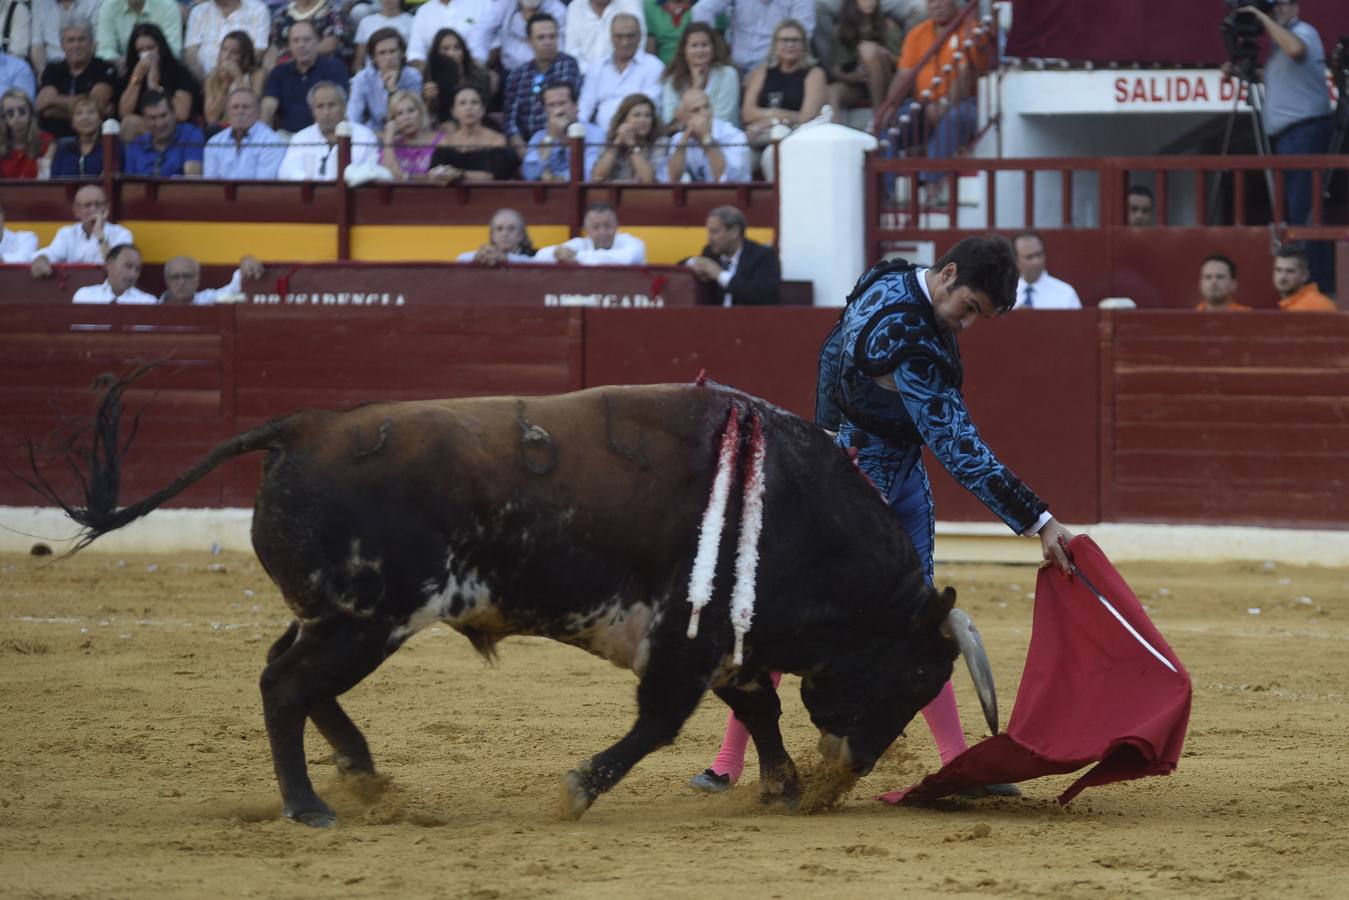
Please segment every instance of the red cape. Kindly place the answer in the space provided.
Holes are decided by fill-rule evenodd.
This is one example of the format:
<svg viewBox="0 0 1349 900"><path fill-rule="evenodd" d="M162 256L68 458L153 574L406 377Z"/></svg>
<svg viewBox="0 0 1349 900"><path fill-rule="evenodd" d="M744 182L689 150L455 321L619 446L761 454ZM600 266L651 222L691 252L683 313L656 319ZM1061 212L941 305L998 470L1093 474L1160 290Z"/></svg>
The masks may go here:
<svg viewBox="0 0 1349 900"><path fill-rule="evenodd" d="M1070 556L1083 577L1066 578L1054 568L1041 569L1037 580L1032 637L1014 709L1005 731L972 747L915 786L880 797L890 803L930 800L980 785L1018 782L1041 776L1067 773L1097 763L1057 799L1065 804L1087 787L1174 771L1180 755L1190 713L1192 684L1186 671L1142 609L1142 605L1096 544L1083 535L1069 543ZM1100 601L1089 586L1094 586L1134 630L1175 668L1174 672L1151 652Z"/></svg>

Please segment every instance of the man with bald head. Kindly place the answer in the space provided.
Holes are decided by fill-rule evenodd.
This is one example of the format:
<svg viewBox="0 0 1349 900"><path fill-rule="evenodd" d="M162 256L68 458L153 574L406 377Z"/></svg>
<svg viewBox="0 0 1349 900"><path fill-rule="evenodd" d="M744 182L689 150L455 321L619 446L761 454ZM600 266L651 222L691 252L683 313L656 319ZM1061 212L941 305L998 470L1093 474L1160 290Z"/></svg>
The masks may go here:
<svg viewBox="0 0 1349 900"><path fill-rule="evenodd" d="M74 224L60 228L50 245L38 251L32 262L31 270L34 278L50 277L53 265L58 263L75 264L103 264L109 251L116 246L133 243L133 234L127 229L108 221L108 201L102 189L95 185L87 185L76 192L73 205Z"/></svg>
<svg viewBox="0 0 1349 900"><path fill-rule="evenodd" d="M706 92L699 88L690 88L683 93L676 115L684 124L684 129L672 138L670 155L665 170L659 173L663 181L720 182L748 181L750 177L750 159L745 133L729 123L716 119Z"/></svg>
<svg viewBox="0 0 1349 900"><path fill-rule="evenodd" d="M169 305L209 305L242 296L242 281L244 277L259 278L264 274L265 268L259 260L250 255L244 257L226 286L215 289L200 289L201 273L200 263L192 257L183 255L170 259L164 266L164 279L167 289L160 297L160 302Z"/></svg>
<svg viewBox="0 0 1349 900"><path fill-rule="evenodd" d="M79 288L72 297L75 304L122 304L153 305L159 302L154 296L138 289L135 285L142 271L142 257L140 251L132 244L120 244L109 251L104 265L107 277L103 283Z"/></svg>

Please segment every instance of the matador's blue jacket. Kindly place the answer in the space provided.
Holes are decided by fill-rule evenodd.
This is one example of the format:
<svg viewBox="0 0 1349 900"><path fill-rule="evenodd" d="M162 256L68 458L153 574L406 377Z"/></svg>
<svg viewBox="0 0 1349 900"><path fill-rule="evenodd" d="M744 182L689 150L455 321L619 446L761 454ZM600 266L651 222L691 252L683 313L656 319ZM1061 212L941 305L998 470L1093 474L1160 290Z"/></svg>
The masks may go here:
<svg viewBox="0 0 1349 900"><path fill-rule="evenodd" d="M817 391L817 423L838 432L839 445L858 448L858 464L888 497L892 487L922 465L921 447L926 445L954 478L1019 534L1034 526L1047 507L982 441L961 398L962 370L956 335L938 320L918 280L920 271L899 260L880 264L865 274L854 288L840 322L822 346ZM879 375L885 384L892 380L897 392L872 380Z"/></svg>

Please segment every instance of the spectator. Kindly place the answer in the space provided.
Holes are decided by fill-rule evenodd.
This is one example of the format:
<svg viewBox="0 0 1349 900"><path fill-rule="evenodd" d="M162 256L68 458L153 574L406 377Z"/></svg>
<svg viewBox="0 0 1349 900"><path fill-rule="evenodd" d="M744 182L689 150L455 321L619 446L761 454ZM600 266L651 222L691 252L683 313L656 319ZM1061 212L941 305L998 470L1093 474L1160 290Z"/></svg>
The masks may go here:
<svg viewBox="0 0 1349 900"><path fill-rule="evenodd" d="M235 79L248 74L260 60L257 56L267 48L270 37L271 23L269 8L260 0L205 0L191 7L187 22L184 56L185 63L199 78L206 79L214 73L217 66L225 60L226 41L232 36L242 33L248 40L247 55L253 60L246 68L242 62L242 47L236 47L239 58L234 61L240 70ZM252 86L256 93L261 91L261 84Z"/></svg>
<svg viewBox="0 0 1349 900"><path fill-rule="evenodd" d="M583 76L587 76L614 52L611 35L613 17L622 13L632 15L639 23L639 47L645 44L645 25L643 21L643 0L573 0L568 4L565 22L565 39L563 46L566 52L576 59Z"/></svg>
<svg viewBox="0 0 1349 900"><path fill-rule="evenodd" d="M844 7L852 0L817 0L815 7L815 47L822 66L829 72L833 71L838 62L833 55L835 45L832 39L843 16ZM880 0L879 6L882 14L886 19L895 23L899 29L902 44L902 36L929 16L925 0ZM895 52L897 57L898 47Z"/></svg>
<svg viewBox="0 0 1349 900"><path fill-rule="evenodd" d="M639 20L632 15L621 13L611 18L611 41L614 49L611 56L592 68L581 89L578 107L579 121L596 124L607 131L616 109L631 94L644 93L654 101L659 99L663 67L657 58L641 50L641 29Z"/></svg>
<svg viewBox="0 0 1349 900"><path fill-rule="evenodd" d="M533 62L534 54L528 35L528 22L535 14L544 13L552 16L559 24L565 19L566 5L558 0L491 0L482 20L477 23L469 37L473 54L477 59L490 61L490 54L496 54L499 67L507 73Z"/></svg>
<svg viewBox="0 0 1349 900"><path fill-rule="evenodd" d="M259 102L255 94L247 87L238 87L230 92L226 104L228 127L216 134L206 144L203 163L205 177L212 179L243 180L269 180L277 178L280 166L286 152L286 141L260 120Z"/></svg>
<svg viewBox="0 0 1349 900"><path fill-rule="evenodd" d="M397 91L421 91L422 77L418 70L406 65L404 40L397 30L387 27L374 33L367 44L369 63L352 79L347 111L348 120L365 125L375 131L383 130L387 116L390 96Z"/></svg>
<svg viewBox="0 0 1349 900"><path fill-rule="evenodd" d="M5 217L3 207L0 207L0 264L29 264L37 251L38 245L38 239L36 234L32 232L17 232L8 230L5 226Z"/></svg>
<svg viewBox="0 0 1349 900"><path fill-rule="evenodd" d="M405 51L411 36L413 16L409 13L403 11L401 0L379 0L379 12L371 13L360 19L354 39L356 54L354 60L354 69L359 72L366 61L368 43L376 32L388 28L395 29L402 38Z"/></svg>
<svg viewBox="0 0 1349 900"><path fill-rule="evenodd" d="M59 229L49 246L38 251L32 262L32 274L36 279L52 275L52 264L102 264L108 251L119 245L133 243L133 234L124 227L107 221L108 205L106 196L100 186L88 185L79 189L75 195L72 210L76 221Z"/></svg>
<svg viewBox="0 0 1349 900"><path fill-rule="evenodd" d="M390 111L383 133L382 164L399 180L420 179L427 177L436 147L446 138L445 132L433 129L427 107L416 92L401 89L393 95L389 102Z"/></svg>
<svg viewBox="0 0 1349 900"><path fill-rule="evenodd" d="M692 21L684 32L674 59L666 68L662 82L661 116L671 133L681 130L684 118L679 106L681 97L690 88L699 88L707 92L715 118L739 128L740 121L741 92L738 72L729 62L729 52L719 33L706 23Z"/></svg>
<svg viewBox="0 0 1349 900"><path fill-rule="evenodd" d="M257 279L265 275L265 268L261 262L251 255L245 255L226 286L215 289L200 289L201 267L197 260L189 256L176 256L166 263L163 270L164 280L167 289L157 301L166 305L212 305L219 299L232 298L241 295L243 278Z"/></svg>
<svg viewBox="0 0 1349 900"><path fill-rule="evenodd" d="M26 58L29 54L32 41L32 19L30 7L26 0L0 0L0 54L7 54L20 58Z"/></svg>
<svg viewBox="0 0 1349 900"><path fill-rule="evenodd" d="M1129 227L1150 227L1154 224L1155 201L1153 193L1148 187L1141 185L1131 185L1126 195L1126 222Z"/></svg>
<svg viewBox="0 0 1349 900"><path fill-rule="evenodd" d="M571 176L569 128L577 121L576 94L570 81L545 85L542 92L544 107L547 114L547 124L530 137L526 154L521 165L521 172L526 180L569 180ZM604 134L596 125L584 123L584 145L583 180L589 180L602 145Z"/></svg>
<svg viewBox="0 0 1349 900"><path fill-rule="evenodd" d="M539 262L575 263L582 265L640 265L646 262L646 247L642 240L630 234L618 232L619 222L616 209L608 203L595 203L588 207L583 220L583 236L571 239L561 244L540 248L534 259Z"/></svg>
<svg viewBox="0 0 1349 900"><path fill-rule="evenodd" d="M26 59L0 52L0 94L14 88L21 89L30 100L35 100L37 91L33 70Z"/></svg>
<svg viewBox="0 0 1349 900"><path fill-rule="evenodd" d="M1222 254L1213 254L1206 257L1201 265L1200 284L1201 301L1195 308L1200 311L1250 311L1251 308L1237 302L1235 298L1238 286L1236 265L1230 258Z"/></svg>
<svg viewBox="0 0 1349 900"><path fill-rule="evenodd" d="M284 180L336 180L339 168L337 126L344 118L347 99L345 90L341 85L331 82L320 82L310 89L308 100L314 124L296 132L292 138L281 163L277 178ZM357 123L348 123L351 129L351 165L378 164L380 152L379 139L370 129Z"/></svg>
<svg viewBox="0 0 1349 900"><path fill-rule="evenodd" d="M413 64L424 63L433 45L433 37L443 29L454 29L459 36L471 34L473 27L484 18L489 0L425 0L415 13L409 45L408 57Z"/></svg>
<svg viewBox="0 0 1349 900"><path fill-rule="evenodd" d="M51 167L51 178L95 178L101 176L105 165L102 132L103 119L99 111L98 104L88 95L79 95L73 98L71 123L74 132L72 136L59 139ZM113 171L118 168L116 160L112 160Z"/></svg>
<svg viewBox="0 0 1349 900"><path fill-rule="evenodd" d="M147 131L125 145L124 170L126 174L160 178L201 175L205 138L201 130L193 124L177 121L167 96L157 91L146 91L143 98L142 108Z"/></svg>
<svg viewBox="0 0 1349 900"><path fill-rule="evenodd" d="M201 111L201 89L193 75L175 58L158 27L151 23L141 23L134 27L128 41L128 48L123 70L126 74L121 85L118 103L122 140L127 143L138 137L147 127L142 115L142 92L153 91L165 95L169 100L172 112L178 122L188 122L198 117Z"/></svg>
<svg viewBox="0 0 1349 900"><path fill-rule="evenodd" d="M77 304L137 304L152 305L160 302L152 295L140 290L135 286L142 269L142 256L135 244L121 244L109 250L104 265L106 276L105 281L98 285L90 285L77 289L72 300Z"/></svg>
<svg viewBox="0 0 1349 900"><path fill-rule="evenodd" d="M313 87L324 82L340 86L345 97L348 80L346 67L333 57L320 55L318 32L312 24L303 19L292 24L288 31L291 60L276 66L268 75L261 108L263 121L278 131L295 133L312 125L313 121L309 106L309 100Z"/></svg>
<svg viewBox="0 0 1349 900"><path fill-rule="evenodd" d="M59 138L73 135L70 125L71 103L76 95L90 95L98 104L100 114L106 117L112 114L112 102L117 79L112 65L94 56L93 28L89 20L72 14L62 21L61 38L64 60L48 63L43 71L36 104L42 129Z"/></svg>
<svg viewBox="0 0 1349 900"><path fill-rule="evenodd" d="M824 24L817 21L817 43L826 46L829 79L829 100L836 122L843 121L845 109L868 105L874 109L882 105L903 44L903 33L899 25L886 15L878 0L843 0L837 25L825 34L819 33Z"/></svg>
<svg viewBox="0 0 1349 900"><path fill-rule="evenodd" d="M671 138L671 150L662 180L672 181L717 182L748 181L750 176L749 153L744 132L714 117L707 93L699 88L691 88L682 95L681 106L685 129Z"/></svg>
<svg viewBox="0 0 1349 900"><path fill-rule="evenodd" d="M225 35L220 44L216 63L207 76L204 85L204 121L212 127L225 121L228 95L237 88L247 88L257 97L262 95L265 85L266 73L258 58L256 46L248 33L244 31L233 31Z"/></svg>
<svg viewBox="0 0 1349 900"><path fill-rule="evenodd" d="M1304 250L1291 246L1285 246L1276 251L1273 269L1273 285L1280 292L1279 308L1288 311L1337 312L1336 304L1319 290L1318 284L1310 280L1308 255Z"/></svg>
<svg viewBox="0 0 1349 900"><path fill-rule="evenodd" d="M574 92L579 93L581 78L577 60L569 55L558 51L558 26L556 21L547 13L539 13L530 19L528 25L529 40L534 52L533 62L512 71L506 80L504 112L507 136L512 146L521 157L526 153L526 140L546 127L549 117L544 107L544 86L565 83L570 84Z"/></svg>
<svg viewBox="0 0 1349 900"><path fill-rule="evenodd" d="M531 262L536 252L528 235L525 220L519 212L513 209L505 208L495 211L489 222L489 240L474 251L467 251L459 255L456 261L463 263L470 262L490 267L499 265L504 262Z"/></svg>
<svg viewBox="0 0 1349 900"><path fill-rule="evenodd" d="M336 0L294 0L272 18L269 47L274 55L274 65L291 61L294 52L289 43L289 31L296 22L307 22L313 27L318 37L318 53L340 61L345 70L351 55L346 25L339 6Z"/></svg>
<svg viewBox="0 0 1349 900"><path fill-rule="evenodd" d="M1013 237L1013 246L1016 254L1020 276L1017 287L1014 309L1081 309L1081 302L1077 293L1069 284L1048 274L1046 270L1046 248L1039 235L1032 232L1024 232Z"/></svg>
<svg viewBox="0 0 1349 900"><path fill-rule="evenodd" d="M684 261L699 280L719 287L720 304L724 306L773 305L780 303L780 269L777 255L772 247L761 245L745 237L747 222L742 212L735 207L724 206L712 210L707 219L708 240L700 255Z"/></svg>
<svg viewBox="0 0 1349 900"><path fill-rule="evenodd" d="M178 3L173 0L103 0L98 15L95 36L98 57L114 65L120 65L128 53L132 42L131 34L136 25L148 22L159 27L175 57L182 54L182 16Z"/></svg>
<svg viewBox="0 0 1349 900"><path fill-rule="evenodd" d="M714 24L720 15L729 14L731 23L728 34L733 64L743 73L748 73L766 59L772 49L772 36L779 23L786 19L793 19L799 22L809 38L815 28L815 0L763 0L753 3L736 3L731 0L699 0L692 9L693 21Z"/></svg>
<svg viewBox="0 0 1349 900"><path fill-rule="evenodd" d="M28 55L35 72L42 73L48 64L64 60L65 55L61 45L61 23L68 16L76 16L91 22L96 20L102 0L31 0L31 47Z"/></svg>
<svg viewBox="0 0 1349 900"><path fill-rule="evenodd" d="M950 157L973 137L976 120L976 104L972 93L975 80L987 63L988 55L972 43L971 49L961 50L965 41L975 42L972 24L967 23L958 36L962 39L947 41L917 73L913 84L914 96L930 90L932 102L920 103L915 100L909 108L915 122L904 137L905 144L926 143L926 154L931 157ZM955 21L960 12L959 0L928 0L929 18L911 29L904 39L895 80L903 81L913 73L926 53ZM935 180L937 176L931 172L926 180ZM956 52L961 52L964 59L956 60Z"/></svg>
<svg viewBox="0 0 1349 900"><path fill-rule="evenodd" d="M650 184L658 181L668 155L668 141L660 137L660 128L654 104L646 94L632 94L622 102L610 122L603 150L597 159L591 174L592 181L633 181Z"/></svg>
<svg viewBox="0 0 1349 900"><path fill-rule="evenodd" d="M495 72L484 68L470 53L461 35L449 28L437 32L433 44L433 50L426 61L422 92L429 112L438 128L450 121L450 97L457 86L462 83L475 85L484 97L495 97L498 77ZM446 98L442 110L441 97Z"/></svg>
<svg viewBox="0 0 1349 900"><path fill-rule="evenodd" d="M517 158L503 135L485 124L486 101L478 87L470 84L460 84L451 97L451 114L455 128L432 153L430 175L434 178L448 182L463 181L509 180L514 177L517 166Z"/></svg>
<svg viewBox="0 0 1349 900"><path fill-rule="evenodd" d="M667 67L677 58L679 45L692 20L688 13L693 4L690 0L644 0L643 18L648 32L646 51L657 56Z"/></svg>
<svg viewBox="0 0 1349 900"><path fill-rule="evenodd" d="M784 124L793 128L818 116L827 96L828 86L824 71L809 53L808 34L804 25L788 18L779 24L773 34L772 49L762 65L755 68L746 79L741 119L750 144L761 145L770 143L773 125Z"/></svg>
<svg viewBox="0 0 1349 900"><path fill-rule="evenodd" d="M32 101L23 88L11 87L0 98L0 110L4 116L0 127L0 179L34 179L48 176L55 145L51 135L39 129Z"/></svg>

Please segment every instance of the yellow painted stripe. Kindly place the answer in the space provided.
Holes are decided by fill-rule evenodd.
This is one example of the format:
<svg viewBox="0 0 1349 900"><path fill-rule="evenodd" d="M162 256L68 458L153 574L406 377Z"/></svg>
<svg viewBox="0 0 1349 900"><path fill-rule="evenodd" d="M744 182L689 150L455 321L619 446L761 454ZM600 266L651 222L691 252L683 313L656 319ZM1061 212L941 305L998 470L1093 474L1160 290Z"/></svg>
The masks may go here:
<svg viewBox="0 0 1349 900"><path fill-rule="evenodd" d="M306 261L334 261L337 251L337 229L335 225L288 223L163 221L129 220L120 223L131 230L147 263L162 263L179 254L194 256L202 264L236 264L242 256L251 254L265 260Z"/></svg>
<svg viewBox="0 0 1349 900"><path fill-rule="evenodd" d="M488 239L487 225L463 226L422 226L390 225L386 226L356 226L352 227L351 252L353 259L364 261L453 261L460 253L475 250ZM567 227L559 225L536 225L528 227L530 237L536 248L565 241L569 235Z"/></svg>
<svg viewBox="0 0 1349 900"><path fill-rule="evenodd" d="M628 232L640 238L647 244L647 261L654 264L672 264L690 256L698 254L706 243L706 229L702 227L639 226L631 227L621 226L621 230ZM768 243L772 241L772 228L747 228L747 237L757 242Z"/></svg>

